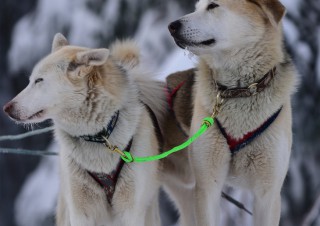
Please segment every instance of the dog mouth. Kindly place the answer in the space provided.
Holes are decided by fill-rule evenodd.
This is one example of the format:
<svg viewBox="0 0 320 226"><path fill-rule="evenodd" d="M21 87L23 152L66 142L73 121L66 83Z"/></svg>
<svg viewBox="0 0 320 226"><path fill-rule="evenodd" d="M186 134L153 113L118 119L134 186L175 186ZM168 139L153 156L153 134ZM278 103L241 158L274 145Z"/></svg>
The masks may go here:
<svg viewBox="0 0 320 226"><path fill-rule="evenodd" d="M38 119L36 118L41 118L44 114L44 110L41 110L37 112L29 117L28 117L26 121L31 120Z"/></svg>
<svg viewBox="0 0 320 226"><path fill-rule="evenodd" d="M185 49L188 47L195 47L210 46L216 43L216 40L214 39L209 39L204 41L198 42L192 42L188 41L178 38L174 38L175 43L176 43L180 48Z"/></svg>

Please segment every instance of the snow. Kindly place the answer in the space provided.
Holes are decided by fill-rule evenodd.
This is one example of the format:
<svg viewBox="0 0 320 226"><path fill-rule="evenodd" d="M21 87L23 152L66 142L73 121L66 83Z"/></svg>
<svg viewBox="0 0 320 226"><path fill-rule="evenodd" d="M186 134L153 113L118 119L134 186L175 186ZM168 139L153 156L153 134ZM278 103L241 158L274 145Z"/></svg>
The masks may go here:
<svg viewBox="0 0 320 226"><path fill-rule="evenodd" d="M54 212L56 204L59 183L58 168L58 157L46 157L41 160L41 162L34 172L28 177L17 198L15 204L15 219L18 226L43 225L43 223L48 216L52 216ZM57 145L53 144L49 149L49 151L57 151Z"/></svg>
<svg viewBox="0 0 320 226"><path fill-rule="evenodd" d="M107 32L111 32L112 30L113 29L109 29L113 27L116 22L116 21L119 16L120 1L118 0L110 0L105 6L102 13L104 16L104 21L106 24L105 28L107 29Z"/></svg>
<svg viewBox="0 0 320 226"><path fill-rule="evenodd" d="M164 80L170 74L179 71L187 70L196 66L197 61L196 57L190 58L186 56L187 52L180 49L176 49L178 50L173 51L166 59L162 65L159 70L159 79Z"/></svg>
<svg viewBox="0 0 320 226"><path fill-rule="evenodd" d="M54 1L48 0L40 0L37 6L35 13L31 13L27 15L21 20L17 24L14 29L12 43L8 56L9 64L9 68L11 72L17 72L21 70L27 70L40 58L48 53L51 48L51 42L56 31L61 31L66 26L68 26L68 22L72 13L71 1L59 0Z"/></svg>
<svg viewBox="0 0 320 226"><path fill-rule="evenodd" d="M142 16L141 21L134 37L137 41L142 49L142 53L146 58L151 59L149 63L157 69L160 69L159 65L168 55L172 50L172 48L177 48L174 44L173 40L169 34L167 27L169 23L181 15L182 13L175 2L169 2L165 13L157 11L154 9L147 10Z"/></svg>
<svg viewBox="0 0 320 226"><path fill-rule="evenodd" d="M283 27L285 36L287 41L289 45L294 45L298 40L300 36L299 30L297 28L293 23L292 21L286 18L283 21Z"/></svg>
<svg viewBox="0 0 320 226"><path fill-rule="evenodd" d="M97 37L100 32L101 28L102 26L103 28L103 23L99 17L84 7L79 7L74 13L71 20L71 26L70 33L68 37L68 41L73 45L77 45L94 48L95 47L97 42L98 42Z"/></svg>
<svg viewBox="0 0 320 226"><path fill-rule="evenodd" d="M289 13L290 11L290 14L297 16L299 16L299 12L301 0L280 0L286 8Z"/></svg>

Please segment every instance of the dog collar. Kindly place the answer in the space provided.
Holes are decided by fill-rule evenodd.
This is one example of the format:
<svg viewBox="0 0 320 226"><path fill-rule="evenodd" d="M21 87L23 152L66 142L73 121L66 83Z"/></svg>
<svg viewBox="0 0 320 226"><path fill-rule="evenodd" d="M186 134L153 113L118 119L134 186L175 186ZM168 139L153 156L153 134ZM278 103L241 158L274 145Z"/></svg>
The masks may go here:
<svg viewBox="0 0 320 226"><path fill-rule="evenodd" d="M261 126L254 130L246 134L240 139L236 139L227 133L225 129L221 124L217 118L216 122L221 132L227 141L230 150L232 155L234 155L253 141L262 134L265 130L269 128L269 127L276 119L280 113L282 109L282 107L276 112L261 125Z"/></svg>
<svg viewBox="0 0 320 226"><path fill-rule="evenodd" d="M119 116L120 111L116 111L114 115L112 117L107 126L108 127L102 128L104 129L100 132L94 135L84 135L79 137L83 139L86 141L91 142L101 143L105 143L105 138L107 138L108 139L113 131L117 123Z"/></svg>
<svg viewBox="0 0 320 226"><path fill-rule="evenodd" d="M263 76L263 78L256 82L251 84L247 87L241 88L229 88L225 86L218 83L217 84L218 90L220 91L222 99L223 98L240 98L253 96L261 92L269 85L271 81L274 77L276 72L276 67L272 69Z"/></svg>
<svg viewBox="0 0 320 226"><path fill-rule="evenodd" d="M112 206L112 198L113 198L116 187L116 185L125 162L120 158L120 159L115 170L114 170L109 174L93 172L87 171L90 176L97 182L104 191L106 195L108 203ZM130 152L133 140L133 138L132 138L125 149L128 152Z"/></svg>

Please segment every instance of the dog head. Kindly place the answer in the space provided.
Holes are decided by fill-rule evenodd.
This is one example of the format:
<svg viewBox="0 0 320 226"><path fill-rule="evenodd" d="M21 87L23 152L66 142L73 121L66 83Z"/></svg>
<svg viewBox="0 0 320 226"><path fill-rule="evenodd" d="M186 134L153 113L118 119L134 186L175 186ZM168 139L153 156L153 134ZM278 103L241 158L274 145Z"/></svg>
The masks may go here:
<svg viewBox="0 0 320 226"><path fill-rule="evenodd" d="M10 102L4 106L4 111L13 119L18 122L27 123L37 123L53 117L62 105L71 107L86 99L86 94L89 88L86 84L88 80L87 76L97 67L106 63L109 55L109 50L105 49L91 49L69 46L67 41L61 34L57 34L54 39L52 46L52 53L39 62L34 68L30 77L28 86Z"/></svg>
<svg viewBox="0 0 320 226"><path fill-rule="evenodd" d="M12 100L4 106L3 110L8 114L10 118L20 123L38 123L48 119L52 119L57 123L65 124L65 128L69 124L80 125L82 124L89 128L92 123L100 123L104 126L105 117L111 117L114 112L119 105L124 99L126 94L127 80L126 71L121 65L127 65L127 68L136 66L137 61L134 49L130 51L119 51L122 55L118 53L115 57L111 57L109 49L91 49L68 45L68 42L63 35L57 34L54 38L52 46L52 52L35 66L30 77L28 86ZM119 43L115 49L122 47Z"/></svg>
<svg viewBox="0 0 320 226"><path fill-rule="evenodd" d="M177 45L182 48L187 49L198 56L202 55L225 52L237 50L246 46L250 43L257 43L265 34L278 29L281 20L285 12L284 6L277 0L199 0L196 6L195 12L184 16L178 20L173 22L169 26L169 30Z"/></svg>

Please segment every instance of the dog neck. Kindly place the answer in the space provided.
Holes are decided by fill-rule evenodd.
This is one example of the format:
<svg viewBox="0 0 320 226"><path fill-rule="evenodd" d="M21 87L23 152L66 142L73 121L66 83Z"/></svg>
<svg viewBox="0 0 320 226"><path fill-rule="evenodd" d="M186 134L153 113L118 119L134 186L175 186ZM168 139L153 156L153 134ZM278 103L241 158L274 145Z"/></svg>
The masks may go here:
<svg viewBox="0 0 320 226"><path fill-rule="evenodd" d="M281 44L274 44L275 48L271 48L267 44L258 48L254 42L252 45L245 48L241 48L237 50L223 51L216 51L210 55L200 56L200 67L207 67L211 72L212 78L219 84L228 88L232 88L247 87L263 79L267 73L275 67L278 63L283 61L284 57Z"/></svg>
<svg viewBox="0 0 320 226"><path fill-rule="evenodd" d="M104 143L107 141L104 139L109 139L110 136L114 129L117 124L119 117L120 112L119 110L114 113L114 114L106 127L103 128L99 133L92 135L83 135L79 137L83 139L84 140L89 142Z"/></svg>
<svg viewBox="0 0 320 226"><path fill-rule="evenodd" d="M222 85L216 82L221 97L226 99L231 98L237 98L250 97L255 95L258 93L263 91L270 83L274 77L276 72L276 67L272 69L267 73L258 81L251 84L247 87L228 88L228 87Z"/></svg>

